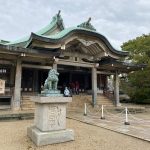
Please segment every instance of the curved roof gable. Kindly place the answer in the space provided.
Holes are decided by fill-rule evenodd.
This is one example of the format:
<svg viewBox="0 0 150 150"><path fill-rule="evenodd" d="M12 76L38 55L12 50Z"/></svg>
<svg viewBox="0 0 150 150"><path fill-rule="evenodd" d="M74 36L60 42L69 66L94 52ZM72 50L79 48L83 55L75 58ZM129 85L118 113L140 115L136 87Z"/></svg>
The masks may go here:
<svg viewBox="0 0 150 150"><path fill-rule="evenodd" d="M65 39L66 40L72 36L78 34L79 36L84 35L90 36L102 41L111 53L112 53L120 57L123 56L127 56L129 52L125 52L114 49L106 37L101 34L97 32L93 25L90 23L91 19L92 18L87 19L89 20L81 24L76 27L68 28L64 29L63 19L61 18L60 11L52 18L52 21L45 27L37 32L33 33L31 33L31 35L21 39L13 42L6 43L3 45L10 45L20 47L30 47L32 44L34 40L39 40L42 42L49 42L49 48L51 43L55 44L60 44L65 43Z"/></svg>
<svg viewBox="0 0 150 150"><path fill-rule="evenodd" d="M52 19L52 20L47 26L36 32L36 34L40 35L44 35L42 36L46 35L49 36L47 35L51 35L61 31L65 28L64 25L63 20L60 14L60 10L58 13L58 14L55 15ZM6 45L10 45L23 47L27 44L29 39L30 39L30 36L26 36L26 37L20 39L12 42L7 43Z"/></svg>
<svg viewBox="0 0 150 150"><path fill-rule="evenodd" d="M108 48L111 52L117 55L123 56L127 56L128 54L128 52L122 51L117 50L113 48L109 41L108 41L106 37L101 34L97 33L96 31L92 31L89 29L87 29L79 27L74 27L70 28L67 28L58 33L54 35L46 36L39 35L35 33L32 33L30 38L30 42L26 45L26 47L30 47L31 43L32 45L33 40L37 40L43 42L56 44L61 43L65 43L63 42L72 36L76 34L80 35L83 34L89 36L94 37L102 41L103 41L103 42Z"/></svg>

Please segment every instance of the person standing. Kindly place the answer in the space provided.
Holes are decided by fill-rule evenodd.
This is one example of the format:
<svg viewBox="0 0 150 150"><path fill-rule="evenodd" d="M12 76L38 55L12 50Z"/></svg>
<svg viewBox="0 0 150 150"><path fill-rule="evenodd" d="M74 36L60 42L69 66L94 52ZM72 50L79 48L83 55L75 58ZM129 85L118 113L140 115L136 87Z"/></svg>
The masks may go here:
<svg viewBox="0 0 150 150"><path fill-rule="evenodd" d="M72 81L71 86L72 94L75 94L75 85Z"/></svg>
<svg viewBox="0 0 150 150"><path fill-rule="evenodd" d="M66 87L65 86L64 95L65 97L69 97L70 96L70 92L68 88Z"/></svg>
<svg viewBox="0 0 150 150"><path fill-rule="evenodd" d="M78 96L79 94L79 82L77 80L75 83L75 91Z"/></svg>

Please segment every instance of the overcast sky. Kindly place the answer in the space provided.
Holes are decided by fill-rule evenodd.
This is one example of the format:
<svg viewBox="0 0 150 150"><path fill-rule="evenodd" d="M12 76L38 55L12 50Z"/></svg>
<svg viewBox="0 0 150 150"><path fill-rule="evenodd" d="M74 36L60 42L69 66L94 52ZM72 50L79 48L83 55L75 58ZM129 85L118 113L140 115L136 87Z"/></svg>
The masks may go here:
<svg viewBox="0 0 150 150"><path fill-rule="evenodd" d="M81 23L88 20L89 16L92 18L91 22L99 33L103 34L112 44L115 48L119 49L123 42L127 41L143 34L148 34L150 31L150 0L0 0L0 39L13 41L30 34L31 32L35 32L45 26L50 22L52 17L61 9L61 14L64 21L65 27L76 26Z"/></svg>

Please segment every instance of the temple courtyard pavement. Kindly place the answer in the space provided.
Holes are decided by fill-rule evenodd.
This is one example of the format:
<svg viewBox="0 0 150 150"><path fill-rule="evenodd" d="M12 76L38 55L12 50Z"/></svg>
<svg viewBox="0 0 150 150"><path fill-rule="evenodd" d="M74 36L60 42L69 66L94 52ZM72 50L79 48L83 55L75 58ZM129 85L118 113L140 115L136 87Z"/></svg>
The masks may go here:
<svg viewBox="0 0 150 150"><path fill-rule="evenodd" d="M67 116L67 128L72 128L75 132L75 141L58 144L54 144L40 147L36 147L32 142L27 136L27 127L33 124L33 111L23 111L16 113L9 111L0 111L0 118L2 119L0 123L0 150L50 150L48 149L55 150L77 150L75 149L82 150L106 150L110 149L117 150L139 150L143 149L145 150L149 150L150 146L150 119L149 112L150 114L149 107L146 112L140 113L128 113L128 120L130 123L130 125L124 125L125 115L124 110L117 112L104 109L104 113L105 119L100 119L101 115L101 108L97 108L94 112L90 107L87 107L87 114L85 117L83 114L85 109L73 109L68 111ZM8 118L6 117L13 118L10 120L3 120L3 117ZM20 119L26 119L24 120L18 120ZM14 117L17 116L17 118Z"/></svg>

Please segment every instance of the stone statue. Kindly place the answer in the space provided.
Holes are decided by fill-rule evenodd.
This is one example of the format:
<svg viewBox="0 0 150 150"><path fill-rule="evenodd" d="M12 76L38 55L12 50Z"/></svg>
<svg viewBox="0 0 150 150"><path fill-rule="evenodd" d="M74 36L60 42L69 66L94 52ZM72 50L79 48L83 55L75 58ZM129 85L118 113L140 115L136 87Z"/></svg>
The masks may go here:
<svg viewBox="0 0 150 150"><path fill-rule="evenodd" d="M59 74L55 69L51 69L48 74L48 76L46 80L45 81L43 89L41 92L41 96L61 96L64 94L60 94L60 89L59 91L57 87L59 79L58 78Z"/></svg>
<svg viewBox="0 0 150 150"><path fill-rule="evenodd" d="M67 103L72 101L72 97L68 97L68 93L69 89L66 93L67 97L64 97L57 88L58 81L58 77L59 73L54 69L51 69L48 74L48 76L46 80L44 85L44 89L39 96L35 96L37 97L32 100L36 103L35 108L35 117L34 125L27 128L27 134L31 139L37 146L41 146L50 144L54 144L64 142L70 141L74 140L74 131L70 129L66 129L66 107Z"/></svg>
<svg viewBox="0 0 150 150"><path fill-rule="evenodd" d="M51 69L48 74L48 77L45 81L44 86L44 90L57 90L58 81L59 81L58 77L59 73L54 69Z"/></svg>

